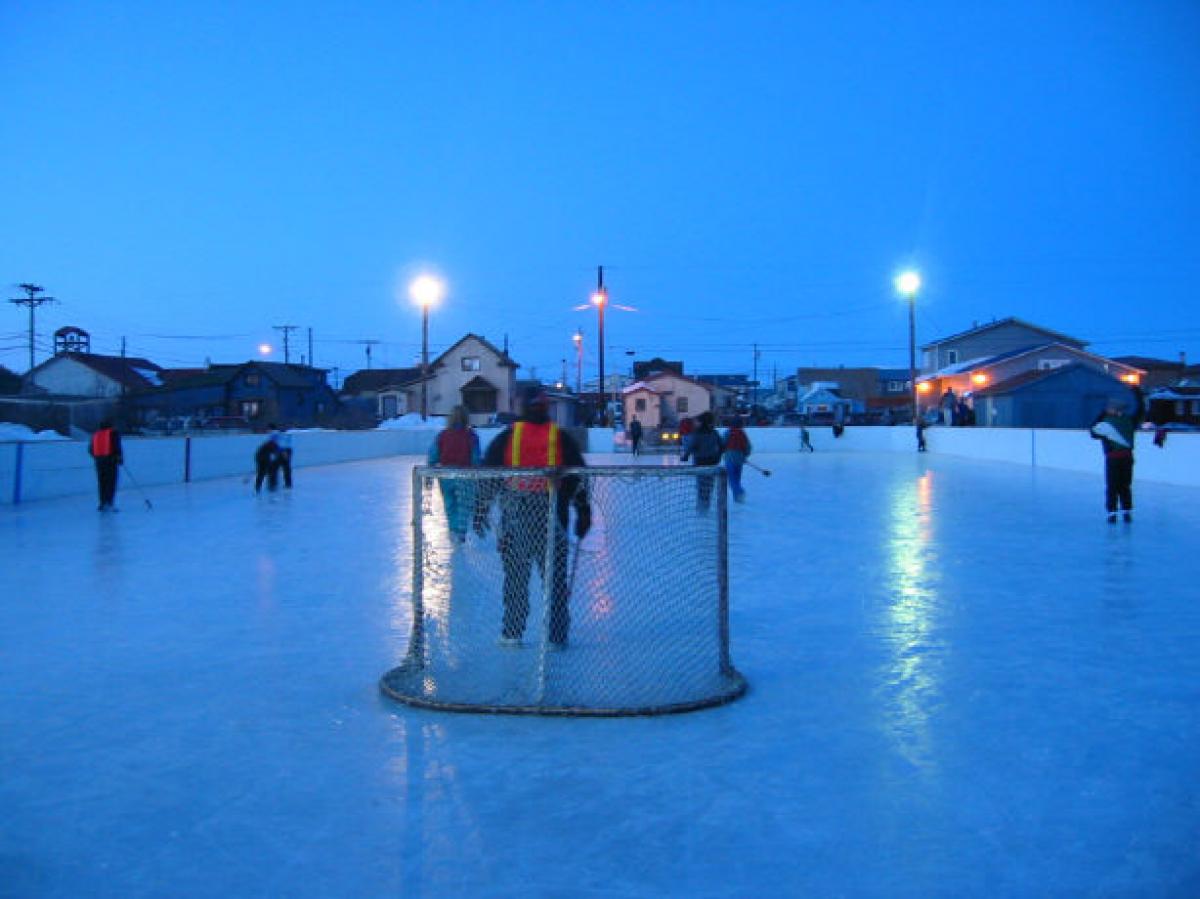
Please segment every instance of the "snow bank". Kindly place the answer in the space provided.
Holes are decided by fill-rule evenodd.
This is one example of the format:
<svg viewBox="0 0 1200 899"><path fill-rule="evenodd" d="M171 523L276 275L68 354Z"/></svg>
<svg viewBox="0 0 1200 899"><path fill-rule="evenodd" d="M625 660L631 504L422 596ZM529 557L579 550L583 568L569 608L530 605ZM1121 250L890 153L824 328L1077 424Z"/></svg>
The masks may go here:
<svg viewBox="0 0 1200 899"><path fill-rule="evenodd" d="M415 428L434 428L441 429L444 425L444 416L438 415L430 415L424 421L418 413L410 413L399 417L385 420L378 425L376 430L399 430Z"/></svg>
<svg viewBox="0 0 1200 899"><path fill-rule="evenodd" d="M27 442L32 441L66 440L71 439L63 436L52 430L34 431L27 426L13 423L0 423L0 442L17 441Z"/></svg>

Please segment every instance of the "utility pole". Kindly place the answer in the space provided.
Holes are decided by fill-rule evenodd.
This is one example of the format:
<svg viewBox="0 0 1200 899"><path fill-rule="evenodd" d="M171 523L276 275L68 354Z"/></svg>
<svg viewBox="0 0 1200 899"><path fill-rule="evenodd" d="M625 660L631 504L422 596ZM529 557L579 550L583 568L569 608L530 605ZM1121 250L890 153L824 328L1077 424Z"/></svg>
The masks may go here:
<svg viewBox="0 0 1200 899"><path fill-rule="evenodd" d="M577 368L576 389L577 396L582 394L582 375L583 353L583 338L582 329L578 328L576 333L573 338L576 349L576 364Z"/></svg>
<svg viewBox="0 0 1200 899"><path fill-rule="evenodd" d="M35 309L44 304L56 302L54 297L42 295L45 289L40 286L32 283L20 283L19 288L26 292L27 296L9 299L12 304L29 307L28 345L29 353L29 369L33 370L35 363Z"/></svg>
<svg viewBox="0 0 1200 899"><path fill-rule="evenodd" d="M598 367L599 381L598 385L601 404L601 426L608 426L608 402L605 384L604 314L607 297L603 282L603 266L597 266L597 289L594 300L598 310Z"/></svg>
<svg viewBox="0 0 1200 899"><path fill-rule="evenodd" d="M308 363L309 367L315 367L313 351L313 331L312 327L308 327L307 331L308 343Z"/></svg>
<svg viewBox="0 0 1200 899"><path fill-rule="evenodd" d="M273 326L273 329L281 332L283 336L283 340L285 359L285 364L290 364L289 341L290 332L298 329L298 326L292 325L282 325L280 326Z"/></svg>
<svg viewBox="0 0 1200 899"><path fill-rule="evenodd" d="M363 339L365 340L358 341L365 346L365 350L367 366L367 370L371 370L372 366L372 347L379 344L381 341L377 339Z"/></svg>
<svg viewBox="0 0 1200 899"><path fill-rule="evenodd" d="M758 363L760 355L757 343L753 343L753 377L751 387L751 414L753 417L753 408L756 403L758 392Z"/></svg>

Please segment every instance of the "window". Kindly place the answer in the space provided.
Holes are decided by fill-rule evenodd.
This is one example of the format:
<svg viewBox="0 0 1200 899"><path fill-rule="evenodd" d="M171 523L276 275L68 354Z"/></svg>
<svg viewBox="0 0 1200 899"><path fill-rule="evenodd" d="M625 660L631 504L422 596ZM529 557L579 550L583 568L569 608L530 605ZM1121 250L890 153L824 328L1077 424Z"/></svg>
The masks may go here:
<svg viewBox="0 0 1200 899"><path fill-rule="evenodd" d="M1038 359L1038 370L1053 370L1068 364L1068 360L1062 359Z"/></svg>
<svg viewBox="0 0 1200 899"><path fill-rule="evenodd" d="M888 380L886 387L886 391L889 393L902 393L907 391L908 387L908 381Z"/></svg>
<svg viewBox="0 0 1200 899"><path fill-rule="evenodd" d="M248 372L245 377L245 383L247 386L254 387L259 385L261 380L259 372Z"/></svg>
<svg viewBox="0 0 1200 899"><path fill-rule="evenodd" d="M1193 400L1191 406L1192 404L1192 415L1200 415L1200 400Z"/></svg>
<svg viewBox="0 0 1200 899"><path fill-rule="evenodd" d="M461 369L464 371L479 371L481 368L481 362L480 357L474 356L464 356L461 360Z"/></svg>
<svg viewBox="0 0 1200 899"><path fill-rule="evenodd" d="M946 353L947 364L951 365L956 364L959 360L959 355L957 350L947 350Z"/></svg>
<svg viewBox="0 0 1200 899"><path fill-rule="evenodd" d="M636 411L641 412L646 412L646 402L645 398L637 398L635 401L635 407Z"/></svg>
<svg viewBox="0 0 1200 899"><path fill-rule="evenodd" d="M240 404L241 415L246 418L253 418L259 416L261 409L261 402L257 400L242 400Z"/></svg>
<svg viewBox="0 0 1200 899"><path fill-rule="evenodd" d="M676 402L676 411L682 414L688 412L688 396L678 396Z"/></svg>

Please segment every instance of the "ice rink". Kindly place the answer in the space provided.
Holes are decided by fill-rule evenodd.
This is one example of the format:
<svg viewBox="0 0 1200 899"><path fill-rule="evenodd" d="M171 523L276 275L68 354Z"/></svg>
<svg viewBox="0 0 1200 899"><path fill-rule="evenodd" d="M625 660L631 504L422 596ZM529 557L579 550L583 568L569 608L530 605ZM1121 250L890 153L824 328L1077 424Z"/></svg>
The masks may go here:
<svg viewBox="0 0 1200 899"><path fill-rule="evenodd" d="M566 719L455 714L410 708L381 696L377 680L404 654L409 626L411 458L297 470L295 491L255 498L240 478L151 490L152 512L126 480L116 515L98 515L92 496L0 508L0 897L883 896L1199 896L1200 881L1200 490L1135 482L1136 522L1111 526L1103 520L1100 451L1093 476L918 455L757 456L773 477L746 470L747 504L730 506L731 659L751 684L746 697L719 708L654 718Z"/></svg>

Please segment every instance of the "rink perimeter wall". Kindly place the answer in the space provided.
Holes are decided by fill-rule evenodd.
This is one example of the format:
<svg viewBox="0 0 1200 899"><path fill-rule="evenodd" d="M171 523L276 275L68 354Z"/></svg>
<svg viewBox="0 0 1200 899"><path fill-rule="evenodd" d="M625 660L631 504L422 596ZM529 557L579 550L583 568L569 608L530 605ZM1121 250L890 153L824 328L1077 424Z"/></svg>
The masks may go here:
<svg viewBox="0 0 1200 899"><path fill-rule="evenodd" d="M123 490L229 477L253 476L253 453L263 438L260 434L169 438L126 438L124 442L126 472L122 472ZM1085 431L934 427L925 431L929 454L1096 474L1102 464L1099 446ZM0 442L0 505L95 493L95 473L84 443L77 441ZM416 428L402 430L293 432L294 467L299 468L397 456L424 456L436 431ZM1172 433L1162 450L1152 445L1149 433L1139 433L1136 479L1200 487L1200 434ZM914 453L917 445L912 427L848 427L839 439L826 427L808 429L816 453ZM748 430L756 454L798 453L799 428L761 428ZM589 429L587 452L605 454L614 450L613 433L605 429ZM480 440L485 447L499 429L479 429Z"/></svg>

